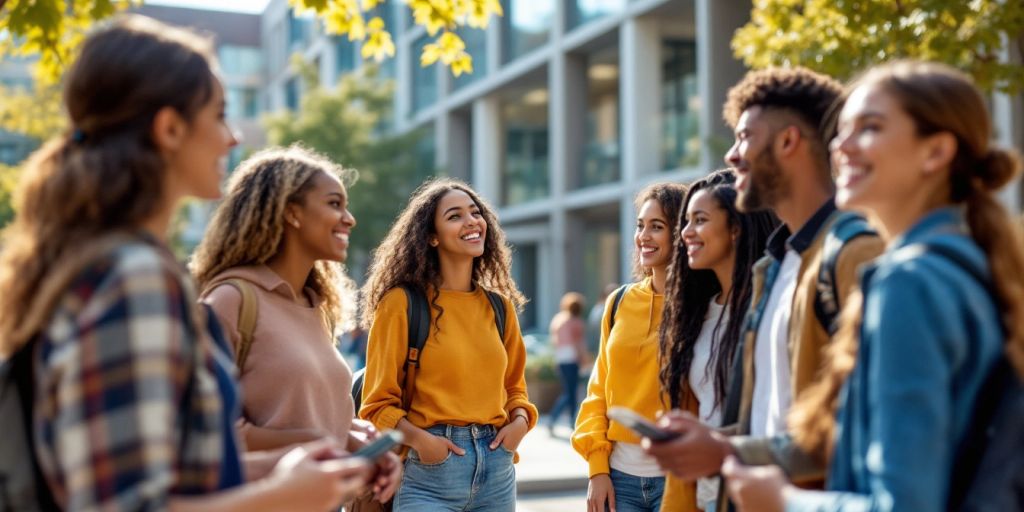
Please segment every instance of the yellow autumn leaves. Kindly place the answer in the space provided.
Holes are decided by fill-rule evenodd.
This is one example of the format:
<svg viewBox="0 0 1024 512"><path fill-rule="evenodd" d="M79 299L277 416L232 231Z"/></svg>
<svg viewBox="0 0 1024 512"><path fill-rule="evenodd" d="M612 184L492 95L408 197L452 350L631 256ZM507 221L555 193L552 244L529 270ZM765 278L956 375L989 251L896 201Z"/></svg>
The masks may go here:
<svg viewBox="0 0 1024 512"><path fill-rule="evenodd" d="M465 43L455 31L460 25L480 29L486 28L492 15L503 15L500 0L404 0L412 12L413 23L423 26L434 41L424 46L420 59L421 66L428 66L439 61L450 68L455 76L472 72L472 58L466 50ZM365 16L378 6L385 4L388 0L289 0L292 6L300 10L312 10L322 17L328 33L347 34L349 41L362 41L362 56L379 61L395 54L395 45L382 18L375 16L366 22Z"/></svg>

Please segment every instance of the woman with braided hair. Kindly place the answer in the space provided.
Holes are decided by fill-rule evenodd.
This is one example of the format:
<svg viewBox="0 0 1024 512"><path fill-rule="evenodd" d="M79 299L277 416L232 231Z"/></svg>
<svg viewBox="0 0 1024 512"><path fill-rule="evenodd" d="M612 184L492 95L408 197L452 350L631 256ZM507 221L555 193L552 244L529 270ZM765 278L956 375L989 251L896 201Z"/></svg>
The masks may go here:
<svg viewBox="0 0 1024 512"><path fill-rule="evenodd" d="M865 213L887 242L886 253L861 269L860 294L848 303L822 379L802 396L788 419L796 445L829 466L825 491L800 490L788 484L776 466L748 468L731 459L722 467L733 497L742 510L774 511L825 510L946 510L959 446L969 434L977 401L993 399L979 392L996 365L1007 364L1024 376L1024 243L1018 228L994 195L1020 171L1016 156L990 144L992 125L982 95L964 74L941 64L903 61L872 68L847 89L831 148L838 179L837 205Z"/></svg>

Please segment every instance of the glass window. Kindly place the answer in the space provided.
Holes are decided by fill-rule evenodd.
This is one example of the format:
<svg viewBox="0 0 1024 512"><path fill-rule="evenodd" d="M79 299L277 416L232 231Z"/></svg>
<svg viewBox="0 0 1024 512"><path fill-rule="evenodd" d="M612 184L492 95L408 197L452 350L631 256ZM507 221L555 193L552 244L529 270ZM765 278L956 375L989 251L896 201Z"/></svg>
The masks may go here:
<svg viewBox="0 0 1024 512"><path fill-rule="evenodd" d="M306 45L309 41L312 27L310 18L296 16L294 9L289 9L288 26L287 39L288 43L287 47L292 48Z"/></svg>
<svg viewBox="0 0 1024 512"><path fill-rule="evenodd" d="M588 86L586 124L586 140L580 160L579 186L584 187L617 181L620 177L621 155L620 138L619 85L619 70L617 48L613 47L590 57L587 67L587 80Z"/></svg>
<svg viewBox="0 0 1024 512"><path fill-rule="evenodd" d="M286 83L285 90L285 104L287 109L294 111L298 110L300 103L301 92L300 88L299 77L293 77Z"/></svg>
<svg viewBox="0 0 1024 512"><path fill-rule="evenodd" d="M691 41L666 41L663 46L662 116L663 121L661 149L664 169L668 170L699 165L700 155L699 112L701 104L697 91L696 60L696 50L695 43Z"/></svg>
<svg viewBox="0 0 1024 512"><path fill-rule="evenodd" d="M437 99L437 65L435 64L426 67L420 66L420 56L425 46L433 41L431 37L424 35L415 41L411 59L413 83L413 112L417 112L433 104Z"/></svg>
<svg viewBox="0 0 1024 512"><path fill-rule="evenodd" d="M543 328L538 319L538 313L536 309L536 299L539 295L538 290L539 261L537 244L533 243L524 244L516 244L513 248L514 257L512 258L511 273L514 280L528 301L523 311L518 317L521 330L526 331Z"/></svg>
<svg viewBox="0 0 1024 512"><path fill-rule="evenodd" d="M331 36L334 41L336 72L335 81L341 78L340 77L356 68L356 63L355 44L349 40L347 35Z"/></svg>
<svg viewBox="0 0 1024 512"><path fill-rule="evenodd" d="M607 284L621 283L621 258L623 241L618 222L612 215L617 215L619 211L618 205L608 205L604 207L604 213L609 214L603 219L598 218L585 220L582 226L582 258L581 262L583 279L581 291L587 297L591 299L598 297Z"/></svg>
<svg viewBox="0 0 1024 512"><path fill-rule="evenodd" d="M225 90L227 95L226 102L226 116L230 119L249 119L256 118L259 114L258 90L253 87L229 87Z"/></svg>
<svg viewBox="0 0 1024 512"><path fill-rule="evenodd" d="M259 75L262 71L262 53L260 48L228 45L224 45L218 48L218 59L221 70L227 75Z"/></svg>
<svg viewBox="0 0 1024 512"><path fill-rule="evenodd" d="M474 82L485 76L486 76L488 67L486 46L487 38L487 34L486 30L471 28L458 29L458 35L462 38L466 45L466 50L472 58L473 73L464 73L454 79L454 88L458 89Z"/></svg>
<svg viewBox="0 0 1024 512"><path fill-rule="evenodd" d="M619 11L624 6L625 0L568 0L568 28L571 29L603 16L607 14Z"/></svg>
<svg viewBox="0 0 1024 512"><path fill-rule="evenodd" d="M554 0L505 0L503 4L505 15L501 18L504 25L504 61L509 62L542 46L548 42L555 8Z"/></svg>
<svg viewBox="0 0 1024 512"><path fill-rule="evenodd" d="M504 102L503 111L505 138L505 150L502 180L502 204L507 205L521 203L545 197L549 194L548 176L549 170L548 129L548 91L544 88L538 88Z"/></svg>
<svg viewBox="0 0 1024 512"><path fill-rule="evenodd" d="M417 129L416 134L418 138L414 150L416 157L415 169L416 175L416 183L421 182L439 173L435 163L436 159L436 150L435 129L432 122Z"/></svg>

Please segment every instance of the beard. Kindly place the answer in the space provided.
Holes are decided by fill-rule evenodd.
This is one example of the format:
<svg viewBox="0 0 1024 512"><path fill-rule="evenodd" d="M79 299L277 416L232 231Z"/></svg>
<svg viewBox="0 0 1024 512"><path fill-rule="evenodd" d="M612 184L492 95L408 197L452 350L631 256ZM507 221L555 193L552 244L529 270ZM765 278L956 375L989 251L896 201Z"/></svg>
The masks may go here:
<svg viewBox="0 0 1024 512"><path fill-rule="evenodd" d="M780 197L784 196L788 188L788 184L770 146L763 149L748 166L749 182L746 191L738 191L736 205L739 210L746 213L773 209Z"/></svg>

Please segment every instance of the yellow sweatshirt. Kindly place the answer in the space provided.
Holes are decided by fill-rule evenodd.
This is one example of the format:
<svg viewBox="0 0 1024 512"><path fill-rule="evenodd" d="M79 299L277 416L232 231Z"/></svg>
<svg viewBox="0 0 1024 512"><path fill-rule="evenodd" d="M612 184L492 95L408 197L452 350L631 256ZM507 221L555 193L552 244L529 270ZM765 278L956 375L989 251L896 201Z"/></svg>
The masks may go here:
<svg viewBox="0 0 1024 512"><path fill-rule="evenodd" d="M614 441L639 444L639 438L624 426L608 419L606 413L610 406L625 406L653 421L661 410L667 410L667 403L661 390L659 379L659 349L658 332L662 315L663 295L654 293L650 277L629 287L620 301L612 330L607 331L615 294L611 294L607 299L601 326L601 338L599 352L588 386L588 394L582 403L571 442L574 449L588 461L590 476L609 472L609 459Z"/></svg>
<svg viewBox="0 0 1024 512"><path fill-rule="evenodd" d="M494 322L494 311L484 291L478 286L473 292L442 290L436 302L444 311L438 320L438 312L432 309L431 329L420 357L421 365L416 377L414 393L409 413L403 410L401 376L407 353L407 301L404 291L398 287L387 292L377 307L369 334L365 379L360 417L369 420L379 429L391 429L404 417L417 427L424 428L437 424L465 425L488 424L499 428L508 423L510 412L521 407L527 411L530 429L537 423L537 409L528 401L524 373L526 353L514 307L506 301L505 338L501 339Z"/></svg>

